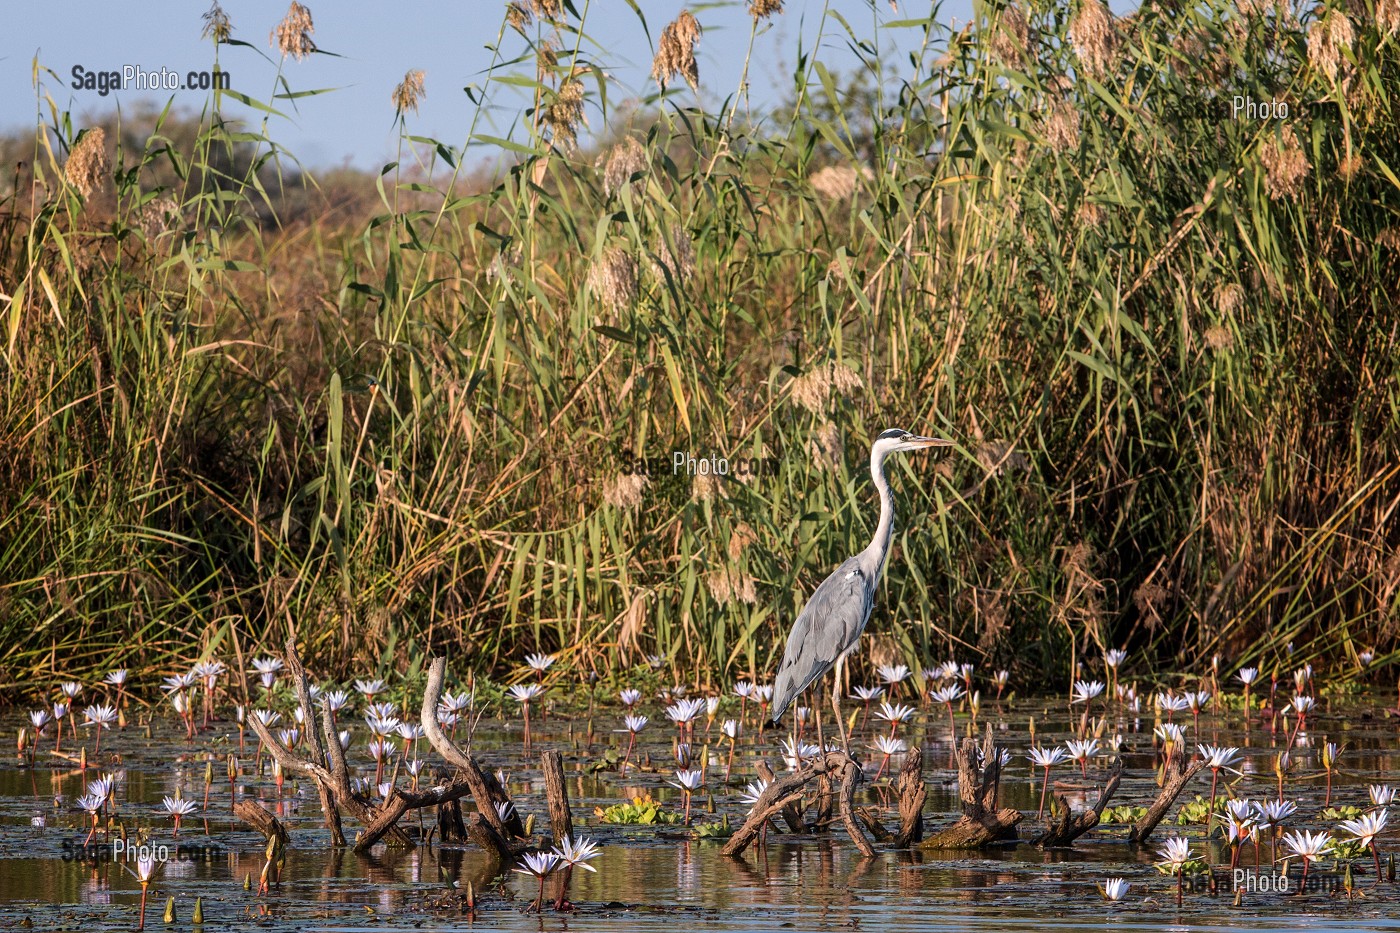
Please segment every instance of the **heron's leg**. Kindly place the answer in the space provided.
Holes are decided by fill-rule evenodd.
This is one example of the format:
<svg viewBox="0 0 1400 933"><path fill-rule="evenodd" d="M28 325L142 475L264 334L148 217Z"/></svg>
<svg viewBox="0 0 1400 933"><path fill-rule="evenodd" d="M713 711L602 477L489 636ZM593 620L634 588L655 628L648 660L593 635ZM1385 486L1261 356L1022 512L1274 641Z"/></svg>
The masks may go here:
<svg viewBox="0 0 1400 933"><path fill-rule="evenodd" d="M811 703L808 714L813 716L817 735L817 743L819 747L824 749L824 742L821 718L819 714L819 703ZM797 718L796 711L794 709L794 723L796 728ZM801 764L800 755L800 751L795 751L795 754L799 755L799 768ZM799 745L795 744L793 749L800 749ZM815 687L811 693L816 693Z"/></svg>
<svg viewBox="0 0 1400 933"><path fill-rule="evenodd" d="M838 658L835 664L835 673L832 697L832 706L841 737L843 748L849 756L850 751L849 740L845 730L845 724L840 711L839 699L841 691L842 674L845 658L843 653Z"/></svg>

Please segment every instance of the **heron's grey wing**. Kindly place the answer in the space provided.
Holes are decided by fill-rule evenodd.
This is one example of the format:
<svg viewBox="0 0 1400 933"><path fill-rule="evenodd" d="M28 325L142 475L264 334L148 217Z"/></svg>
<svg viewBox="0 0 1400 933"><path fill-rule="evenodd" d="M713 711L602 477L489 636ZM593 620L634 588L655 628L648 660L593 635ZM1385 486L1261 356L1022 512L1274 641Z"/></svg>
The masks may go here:
<svg viewBox="0 0 1400 933"><path fill-rule="evenodd" d="M871 610L870 595L871 589L857 559L853 557L846 560L819 585L796 620L789 636L784 656L775 679L771 716L774 721L778 720L793 700L815 680L832 667L838 657L855 643L868 619Z"/></svg>

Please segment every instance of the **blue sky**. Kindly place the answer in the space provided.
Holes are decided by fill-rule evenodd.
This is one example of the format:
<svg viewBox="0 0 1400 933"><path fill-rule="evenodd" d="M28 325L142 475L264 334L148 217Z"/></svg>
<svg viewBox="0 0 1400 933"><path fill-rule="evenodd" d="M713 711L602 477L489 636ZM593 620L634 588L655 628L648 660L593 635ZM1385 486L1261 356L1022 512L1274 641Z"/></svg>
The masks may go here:
<svg viewBox="0 0 1400 933"><path fill-rule="evenodd" d="M409 68L425 70L427 97L409 124L410 132L462 145L474 109L462 88L483 81L505 4L503 0L462 0L456 3L371 3L366 0L309 0L318 46L340 57L316 56L286 67L293 89L337 88L334 92L299 101L287 121L275 120L269 133L306 165L325 166L346 162L372 169L393 158L397 141L390 92ZM45 89L61 109L71 109L81 126L91 117L146 101L164 105L172 92L117 91L107 96L70 87L75 64L89 71L120 70L124 64L151 71L164 67L180 73L211 67L212 46L200 37L204 0L156 0L127 4L74 0L52 0L44 4L13 4L0 45L0 131L33 126L37 107L30 73L35 56L59 77L45 76ZM705 30L698 52L704 100L712 106L734 91L741 73L750 20L743 2L685 3L674 0L635 0L651 33L651 42L627 0L589 0L586 31L597 44L590 55L610 69L609 105L652 91L648 76L654 40L681 8L692 8ZM884 22L927 15L931 4L902 2L896 13L887 0L787 0L784 11L757 41L750 76L753 104L760 108L782 100L801 34L806 48L815 43L824 8L845 16L862 39L872 35L872 15ZM267 35L288 9L286 0L227 0L223 5L233 23L234 35L272 56ZM222 61L236 89L264 101L272 94L275 67L250 48L225 48ZM505 136L520 109L520 96L499 84L492 92L494 125L478 130ZM821 57L831 68L849 67L854 61L839 23L829 18ZM939 20L963 22L970 14L971 0L948 0L939 8ZM881 47L894 50L919 40L916 29L884 33ZM197 111L206 101L207 91L174 91L175 106ZM524 48L521 38L509 33L503 49L513 54Z"/></svg>

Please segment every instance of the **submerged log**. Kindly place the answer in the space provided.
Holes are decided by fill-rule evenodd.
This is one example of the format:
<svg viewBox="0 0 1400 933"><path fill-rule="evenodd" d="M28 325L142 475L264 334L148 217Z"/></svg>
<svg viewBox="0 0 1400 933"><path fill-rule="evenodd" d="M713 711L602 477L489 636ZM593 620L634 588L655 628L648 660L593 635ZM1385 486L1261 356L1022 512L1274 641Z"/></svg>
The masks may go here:
<svg viewBox="0 0 1400 933"><path fill-rule="evenodd" d="M1047 824L1047 828L1031 842L1041 848L1069 846L1080 836L1097 826L1121 779L1122 773L1122 757L1116 759L1107 780L1100 790L1100 795L1094 806L1077 814L1073 813L1066 797L1056 792L1055 798L1059 804L1060 811L1058 817Z"/></svg>
<svg viewBox="0 0 1400 933"><path fill-rule="evenodd" d="M497 866L513 862L519 853L528 847L512 847L480 813L474 813L469 816L466 822L467 837L479 847L491 855L493 864Z"/></svg>
<svg viewBox="0 0 1400 933"><path fill-rule="evenodd" d="M1205 759L1197 759L1187 765L1184 748L1178 746L1165 764L1163 786L1157 798L1149 807L1144 817L1133 825L1129 835L1129 842L1140 844L1145 843L1186 785L1205 765Z"/></svg>
<svg viewBox="0 0 1400 933"><path fill-rule="evenodd" d="M409 810L436 806L451 800L457 800L471 793L471 786L463 780L446 785L438 786L419 794L395 787L380 808L373 821L357 838L354 848L355 853L364 853L374 846L384 835L394 829L399 819Z"/></svg>
<svg viewBox="0 0 1400 933"><path fill-rule="evenodd" d="M1011 808L997 809L1001 764L1001 748L994 743L990 724L988 724L984 741L980 749L975 738L966 738L957 753L959 795L961 799L963 813L956 822L921 843L921 848L978 848L997 841L1016 838L1016 826L1023 817L1021 811ZM979 757L984 764L978 768Z"/></svg>
<svg viewBox="0 0 1400 933"><path fill-rule="evenodd" d="M855 809L855 814L865 828L873 836L876 843L883 844L892 842L895 838L884 826L879 819L877 813L871 808L864 807Z"/></svg>

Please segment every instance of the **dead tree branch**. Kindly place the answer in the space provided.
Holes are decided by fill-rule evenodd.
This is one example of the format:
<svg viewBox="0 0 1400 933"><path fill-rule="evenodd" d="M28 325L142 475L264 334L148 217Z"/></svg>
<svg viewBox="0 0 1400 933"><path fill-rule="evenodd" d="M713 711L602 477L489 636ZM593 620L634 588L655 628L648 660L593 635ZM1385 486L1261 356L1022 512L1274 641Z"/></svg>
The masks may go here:
<svg viewBox="0 0 1400 933"><path fill-rule="evenodd" d="M361 825L370 826L375 822L375 812L362 800L351 791L347 782L344 786L322 765L294 754L275 739L260 718L255 713L247 716L247 721L253 728L263 745L286 772L303 774L332 791L335 804L349 812ZM402 829L393 826L388 834L392 844L411 847L415 844ZM305 675L303 670L299 677L305 685Z"/></svg>
<svg viewBox="0 0 1400 933"><path fill-rule="evenodd" d="M294 636L289 636L285 646L286 661L298 698L310 761L326 767L328 761L321 734L317 730L317 719L310 695L308 680L296 649ZM333 784L317 779L316 786L326 826L331 831L333 847L344 847L345 842L339 809L336 803ZM327 738L339 749L339 741L333 737Z"/></svg>
<svg viewBox="0 0 1400 933"><path fill-rule="evenodd" d="M722 851L724 855L739 856L757 837L766 822L803 798L803 791L806 785L823 777L837 777L841 782L842 820L855 845L866 856L874 855L874 851L856 824L853 803L855 785L861 778L859 766L845 753L840 751L829 751L822 755L811 759L798 770L784 775L770 782L756 801L744 823L727 842Z"/></svg>
<svg viewBox="0 0 1400 933"><path fill-rule="evenodd" d="M436 717L436 708L441 695L446 674L446 657L435 657L431 664L420 714L420 720L429 743L443 758L462 772L461 777L471 785L471 794L478 810L497 834L504 838L521 838L525 836L523 823L514 808L504 806L512 803L507 793L494 776L483 770L472 756L462 751L441 728ZM504 819L498 811L497 804L509 812Z"/></svg>
<svg viewBox="0 0 1400 933"><path fill-rule="evenodd" d="M1033 840L1032 844L1040 848L1063 847L1071 845L1075 839L1097 826L1122 777L1122 757L1116 759L1107 780L1100 790L1100 795L1094 806L1077 814L1073 813L1065 796L1056 794L1060 810L1059 816L1047 824L1046 830Z"/></svg>
<svg viewBox="0 0 1400 933"><path fill-rule="evenodd" d="M1165 765L1162 789L1142 819L1135 823L1129 834L1129 842L1144 844L1186 785L1205 764L1205 759L1197 759L1188 765L1184 748L1177 747Z"/></svg>

